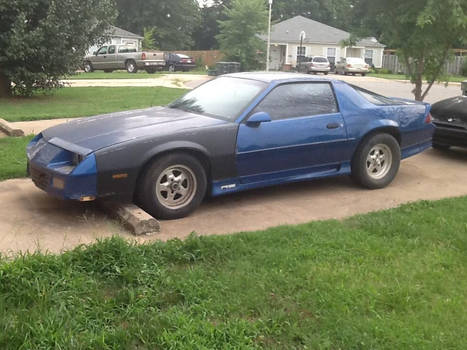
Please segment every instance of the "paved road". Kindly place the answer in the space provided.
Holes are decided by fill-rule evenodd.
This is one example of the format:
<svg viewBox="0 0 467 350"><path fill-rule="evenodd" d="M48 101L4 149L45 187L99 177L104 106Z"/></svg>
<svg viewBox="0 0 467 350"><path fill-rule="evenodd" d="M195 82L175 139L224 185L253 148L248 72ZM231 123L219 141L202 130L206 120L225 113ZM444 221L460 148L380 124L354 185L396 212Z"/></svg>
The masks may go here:
<svg viewBox="0 0 467 350"><path fill-rule="evenodd" d="M162 233L154 237L137 238L140 243L158 239L184 238L193 231L199 234L225 234L242 231L258 230L277 225L302 223L319 219L340 218L397 206L402 203L423 199L437 199L456 196L467 195L467 182L462 180L467 176L467 150L458 149L447 153L431 150L402 162L400 171L394 182L388 187L382 190L370 191L357 186L347 177L319 180L251 191L228 196L209 199L190 217L173 221L161 221ZM56 252L84 243L94 242L97 238L108 237L114 234L130 239L134 238L92 204L60 201L49 196L34 187L29 179L18 179L0 182L0 252L6 254L38 249Z"/></svg>

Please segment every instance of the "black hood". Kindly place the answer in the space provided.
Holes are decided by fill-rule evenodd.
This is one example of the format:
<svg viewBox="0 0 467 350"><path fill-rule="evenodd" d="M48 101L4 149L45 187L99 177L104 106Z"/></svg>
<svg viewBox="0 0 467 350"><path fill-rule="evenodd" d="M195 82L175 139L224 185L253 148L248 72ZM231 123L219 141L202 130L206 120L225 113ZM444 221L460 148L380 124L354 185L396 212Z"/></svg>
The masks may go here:
<svg viewBox="0 0 467 350"><path fill-rule="evenodd" d="M182 131L187 130L207 127L228 122L217 119L187 112L181 110L162 107L155 107L153 108L121 112L85 118L77 119L48 129L42 132L43 137L47 140L56 138L92 151L140 138L148 138L171 134L176 134Z"/></svg>
<svg viewBox="0 0 467 350"><path fill-rule="evenodd" d="M467 96L460 96L440 101L432 105L431 113L434 118L443 121L455 121L463 123L467 123Z"/></svg>

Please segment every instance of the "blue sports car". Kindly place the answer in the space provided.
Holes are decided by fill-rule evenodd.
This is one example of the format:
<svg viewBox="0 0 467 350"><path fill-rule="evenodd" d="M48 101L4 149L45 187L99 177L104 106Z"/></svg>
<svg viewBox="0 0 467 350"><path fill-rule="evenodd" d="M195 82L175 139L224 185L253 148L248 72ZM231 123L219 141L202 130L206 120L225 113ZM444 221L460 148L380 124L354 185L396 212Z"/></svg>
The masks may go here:
<svg viewBox="0 0 467 350"><path fill-rule="evenodd" d="M223 76L202 85L167 106L116 113L80 119L48 129L36 136L27 147L28 170L36 186L53 195L66 199L86 201L113 196L132 199L157 218L172 219L186 216L196 208L207 194L214 196L283 183L340 175L350 175L363 186L372 189L381 188L389 184L396 176L401 160L431 147L434 128L431 119L429 104L382 96L341 81L292 73L238 73Z"/></svg>

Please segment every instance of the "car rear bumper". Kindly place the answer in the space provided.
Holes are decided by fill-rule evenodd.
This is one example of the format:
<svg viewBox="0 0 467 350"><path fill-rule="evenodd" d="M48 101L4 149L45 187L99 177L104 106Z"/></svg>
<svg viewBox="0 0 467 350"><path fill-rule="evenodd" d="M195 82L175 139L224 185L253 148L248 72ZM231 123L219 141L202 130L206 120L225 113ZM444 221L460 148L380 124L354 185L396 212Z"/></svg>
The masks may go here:
<svg viewBox="0 0 467 350"><path fill-rule="evenodd" d="M365 68L345 68L345 72L352 73L368 73L369 71L369 69Z"/></svg>
<svg viewBox="0 0 467 350"><path fill-rule="evenodd" d="M137 67L142 69L147 68L158 68L162 69L164 68L166 63L165 61L153 60L146 60L142 61L138 61L137 63Z"/></svg>
<svg viewBox="0 0 467 350"><path fill-rule="evenodd" d="M435 132L433 138L433 143L435 144L464 147L467 147L467 129L448 127L442 126L438 124L435 124L436 126Z"/></svg>
<svg viewBox="0 0 467 350"><path fill-rule="evenodd" d="M310 66L309 71L314 72L330 72L331 68L329 67L311 67Z"/></svg>

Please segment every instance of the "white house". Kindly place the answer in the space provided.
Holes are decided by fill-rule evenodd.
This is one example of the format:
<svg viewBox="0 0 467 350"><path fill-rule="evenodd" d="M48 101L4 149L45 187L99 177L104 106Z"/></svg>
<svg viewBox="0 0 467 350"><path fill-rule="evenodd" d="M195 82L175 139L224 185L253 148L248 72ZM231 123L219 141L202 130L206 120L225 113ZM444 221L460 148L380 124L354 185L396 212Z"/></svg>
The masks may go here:
<svg viewBox="0 0 467 350"><path fill-rule="evenodd" d="M297 56L323 56L328 58L330 62L335 63L342 57L360 57L365 59L368 64L372 64L378 68L382 68L383 51L385 46L380 43L374 38L366 38L359 41L352 47L341 47L341 42L349 38L350 33L301 16L297 16L276 24L272 26L271 31L270 66L271 70L278 70L290 67L295 67L297 62ZM305 36L301 47L300 44L301 32L304 32ZM267 40L267 35L261 35L262 40Z"/></svg>
<svg viewBox="0 0 467 350"><path fill-rule="evenodd" d="M122 44L135 45L139 51L140 48L141 50L143 37L125 30L111 25L110 32L110 40L100 46L113 44L115 45ZM88 53L91 54L100 47L95 46L89 47Z"/></svg>

